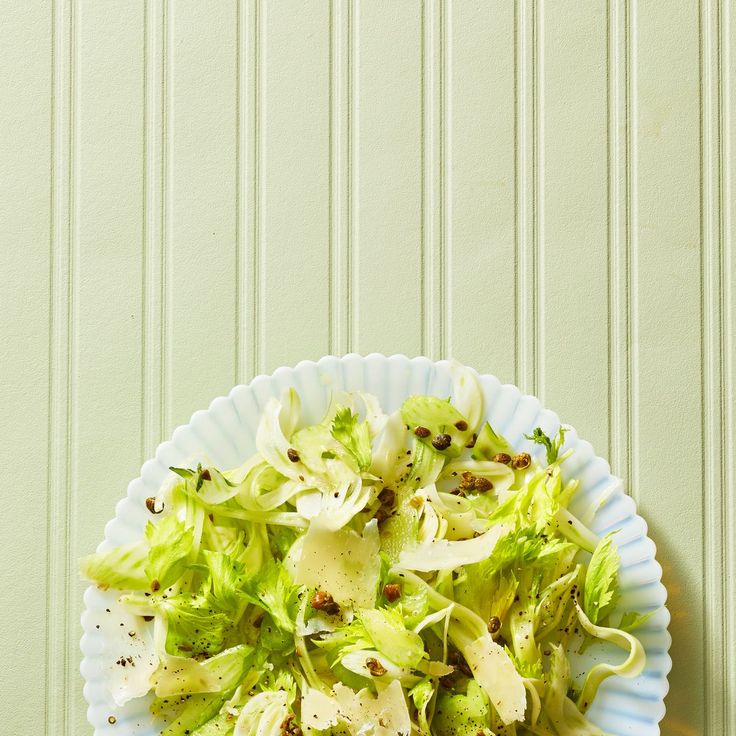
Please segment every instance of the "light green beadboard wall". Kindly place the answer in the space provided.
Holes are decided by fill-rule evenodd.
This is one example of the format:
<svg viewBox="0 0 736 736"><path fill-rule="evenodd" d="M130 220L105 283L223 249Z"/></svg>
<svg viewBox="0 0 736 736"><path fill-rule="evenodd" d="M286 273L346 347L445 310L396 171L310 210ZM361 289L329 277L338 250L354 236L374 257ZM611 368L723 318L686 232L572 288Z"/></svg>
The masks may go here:
<svg viewBox="0 0 736 736"><path fill-rule="evenodd" d="M3 471L0 584L0 732L20 736L88 734L78 671L81 595L75 560L101 540L103 526L143 461L195 410L258 373L330 352L398 352L455 357L538 395L606 455L649 521L670 596L673 668L663 735L736 736L736 592L734 452L734 295L736 8L727 0L310 0L32 0L0 2L0 446Z"/></svg>

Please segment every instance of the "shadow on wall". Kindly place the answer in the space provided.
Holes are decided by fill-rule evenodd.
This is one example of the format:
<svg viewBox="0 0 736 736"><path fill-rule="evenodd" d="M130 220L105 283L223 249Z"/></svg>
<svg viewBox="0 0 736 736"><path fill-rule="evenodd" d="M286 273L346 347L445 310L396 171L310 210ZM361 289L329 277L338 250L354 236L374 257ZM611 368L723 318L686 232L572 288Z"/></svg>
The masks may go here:
<svg viewBox="0 0 736 736"><path fill-rule="evenodd" d="M661 736L704 736L704 711L702 699L703 687L703 649L702 642L703 620L698 614L699 602L693 600L692 593L683 582L673 561L677 560L677 552L665 533L660 534L657 523L648 521L656 515L651 514L646 516L649 529L648 535L655 542L657 549L657 559L663 567L663 581L668 593L667 607L671 615L669 630L672 637L670 652L673 664L669 677L670 689L665 701L667 712L661 723ZM713 679L709 676L706 681L713 683Z"/></svg>

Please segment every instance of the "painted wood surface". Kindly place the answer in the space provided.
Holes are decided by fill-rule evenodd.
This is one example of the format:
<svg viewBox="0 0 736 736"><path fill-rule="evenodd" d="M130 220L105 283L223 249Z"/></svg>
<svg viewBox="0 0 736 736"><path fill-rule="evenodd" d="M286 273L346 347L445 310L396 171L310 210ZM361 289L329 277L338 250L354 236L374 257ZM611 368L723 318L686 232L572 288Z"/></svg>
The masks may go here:
<svg viewBox="0 0 736 736"><path fill-rule="evenodd" d="M735 62L736 14L728 0L590 0L225 0L203 3L192 0L9 0L0 4L0 206L0 367L3 487L0 652L14 666L0 668L2 732L72 736L88 732L78 670L81 596L75 560L95 546L127 483L172 429L235 384L301 359L351 351L453 356L536 394L606 455L649 521L670 594L674 666L663 735L736 734L734 383Z"/></svg>

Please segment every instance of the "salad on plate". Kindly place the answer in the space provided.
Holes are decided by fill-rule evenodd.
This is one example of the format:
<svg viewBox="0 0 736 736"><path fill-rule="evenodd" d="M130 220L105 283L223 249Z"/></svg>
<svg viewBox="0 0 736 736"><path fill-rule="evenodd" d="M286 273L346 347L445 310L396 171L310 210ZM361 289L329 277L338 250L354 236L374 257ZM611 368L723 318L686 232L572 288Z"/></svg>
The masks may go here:
<svg viewBox="0 0 736 736"><path fill-rule="evenodd" d="M116 591L117 608L108 610L106 687L117 706L147 695L152 721L163 736L524 736L590 736L604 733L585 716L602 682L610 676L636 677L644 670L644 649L632 632L647 616L617 612L619 555L610 535L599 538L568 509L579 483L565 475L564 427L552 438L538 428L527 438L543 447L543 461L513 447L484 420L483 396L474 372L454 364L452 397L411 395L396 412L387 414L371 394L335 392L321 422L304 426L298 393L292 389L265 405L256 436L257 453L235 469L214 468L203 459L172 469L168 482L145 503L150 517L142 540L83 557L81 573L101 589ZM585 671L575 671L576 655L596 647L602 652Z"/></svg>

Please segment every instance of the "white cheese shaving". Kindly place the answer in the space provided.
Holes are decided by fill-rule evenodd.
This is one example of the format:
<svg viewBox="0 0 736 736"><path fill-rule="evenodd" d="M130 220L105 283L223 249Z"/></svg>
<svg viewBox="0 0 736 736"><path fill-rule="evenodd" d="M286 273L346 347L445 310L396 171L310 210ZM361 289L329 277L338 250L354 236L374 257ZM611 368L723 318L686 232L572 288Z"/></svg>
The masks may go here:
<svg viewBox="0 0 736 736"><path fill-rule="evenodd" d="M331 530L319 516L313 520L304 538L301 554L296 567L295 583L330 593L337 602L343 605L367 608L374 607L380 572L380 541L376 520L367 523L362 535L350 529Z"/></svg>
<svg viewBox="0 0 736 736"><path fill-rule="evenodd" d="M162 667L157 670L156 677L155 692L157 696L162 698L193 693L217 692L221 685L219 678L195 659L170 655L166 655L161 662Z"/></svg>
<svg viewBox="0 0 736 736"><path fill-rule="evenodd" d="M523 679L519 674L506 651L487 634L477 639L464 649L465 658L476 679L486 692L502 720L506 724L523 720L526 706L526 691Z"/></svg>
<svg viewBox="0 0 736 736"><path fill-rule="evenodd" d="M332 696L308 687L303 693L301 705L302 726L323 731L343 722L352 736L362 736L367 733L373 736L410 736L411 724L408 708L400 683L394 680L375 697L367 688L357 693L340 683L335 686Z"/></svg>
<svg viewBox="0 0 736 736"><path fill-rule="evenodd" d="M158 667L159 661L154 645L152 626L143 622L139 616L134 615L114 599L112 593L108 593L109 602L108 607L110 612L95 614L99 619L99 628L104 644L104 676L107 687L115 703L120 706L135 698L145 695L151 688L151 677Z"/></svg>
<svg viewBox="0 0 736 736"><path fill-rule="evenodd" d="M234 736L276 736L282 733L281 725L289 712L288 708L287 695L286 691L267 691L258 694L249 700L241 711L234 729Z"/></svg>
<svg viewBox="0 0 736 736"><path fill-rule="evenodd" d="M426 572L437 570L448 570L482 561L489 557L500 537L508 531L504 525L497 525L478 537L464 540L452 541L445 539L435 539L428 543L418 545L411 549L403 550L400 555L399 565L405 569Z"/></svg>

